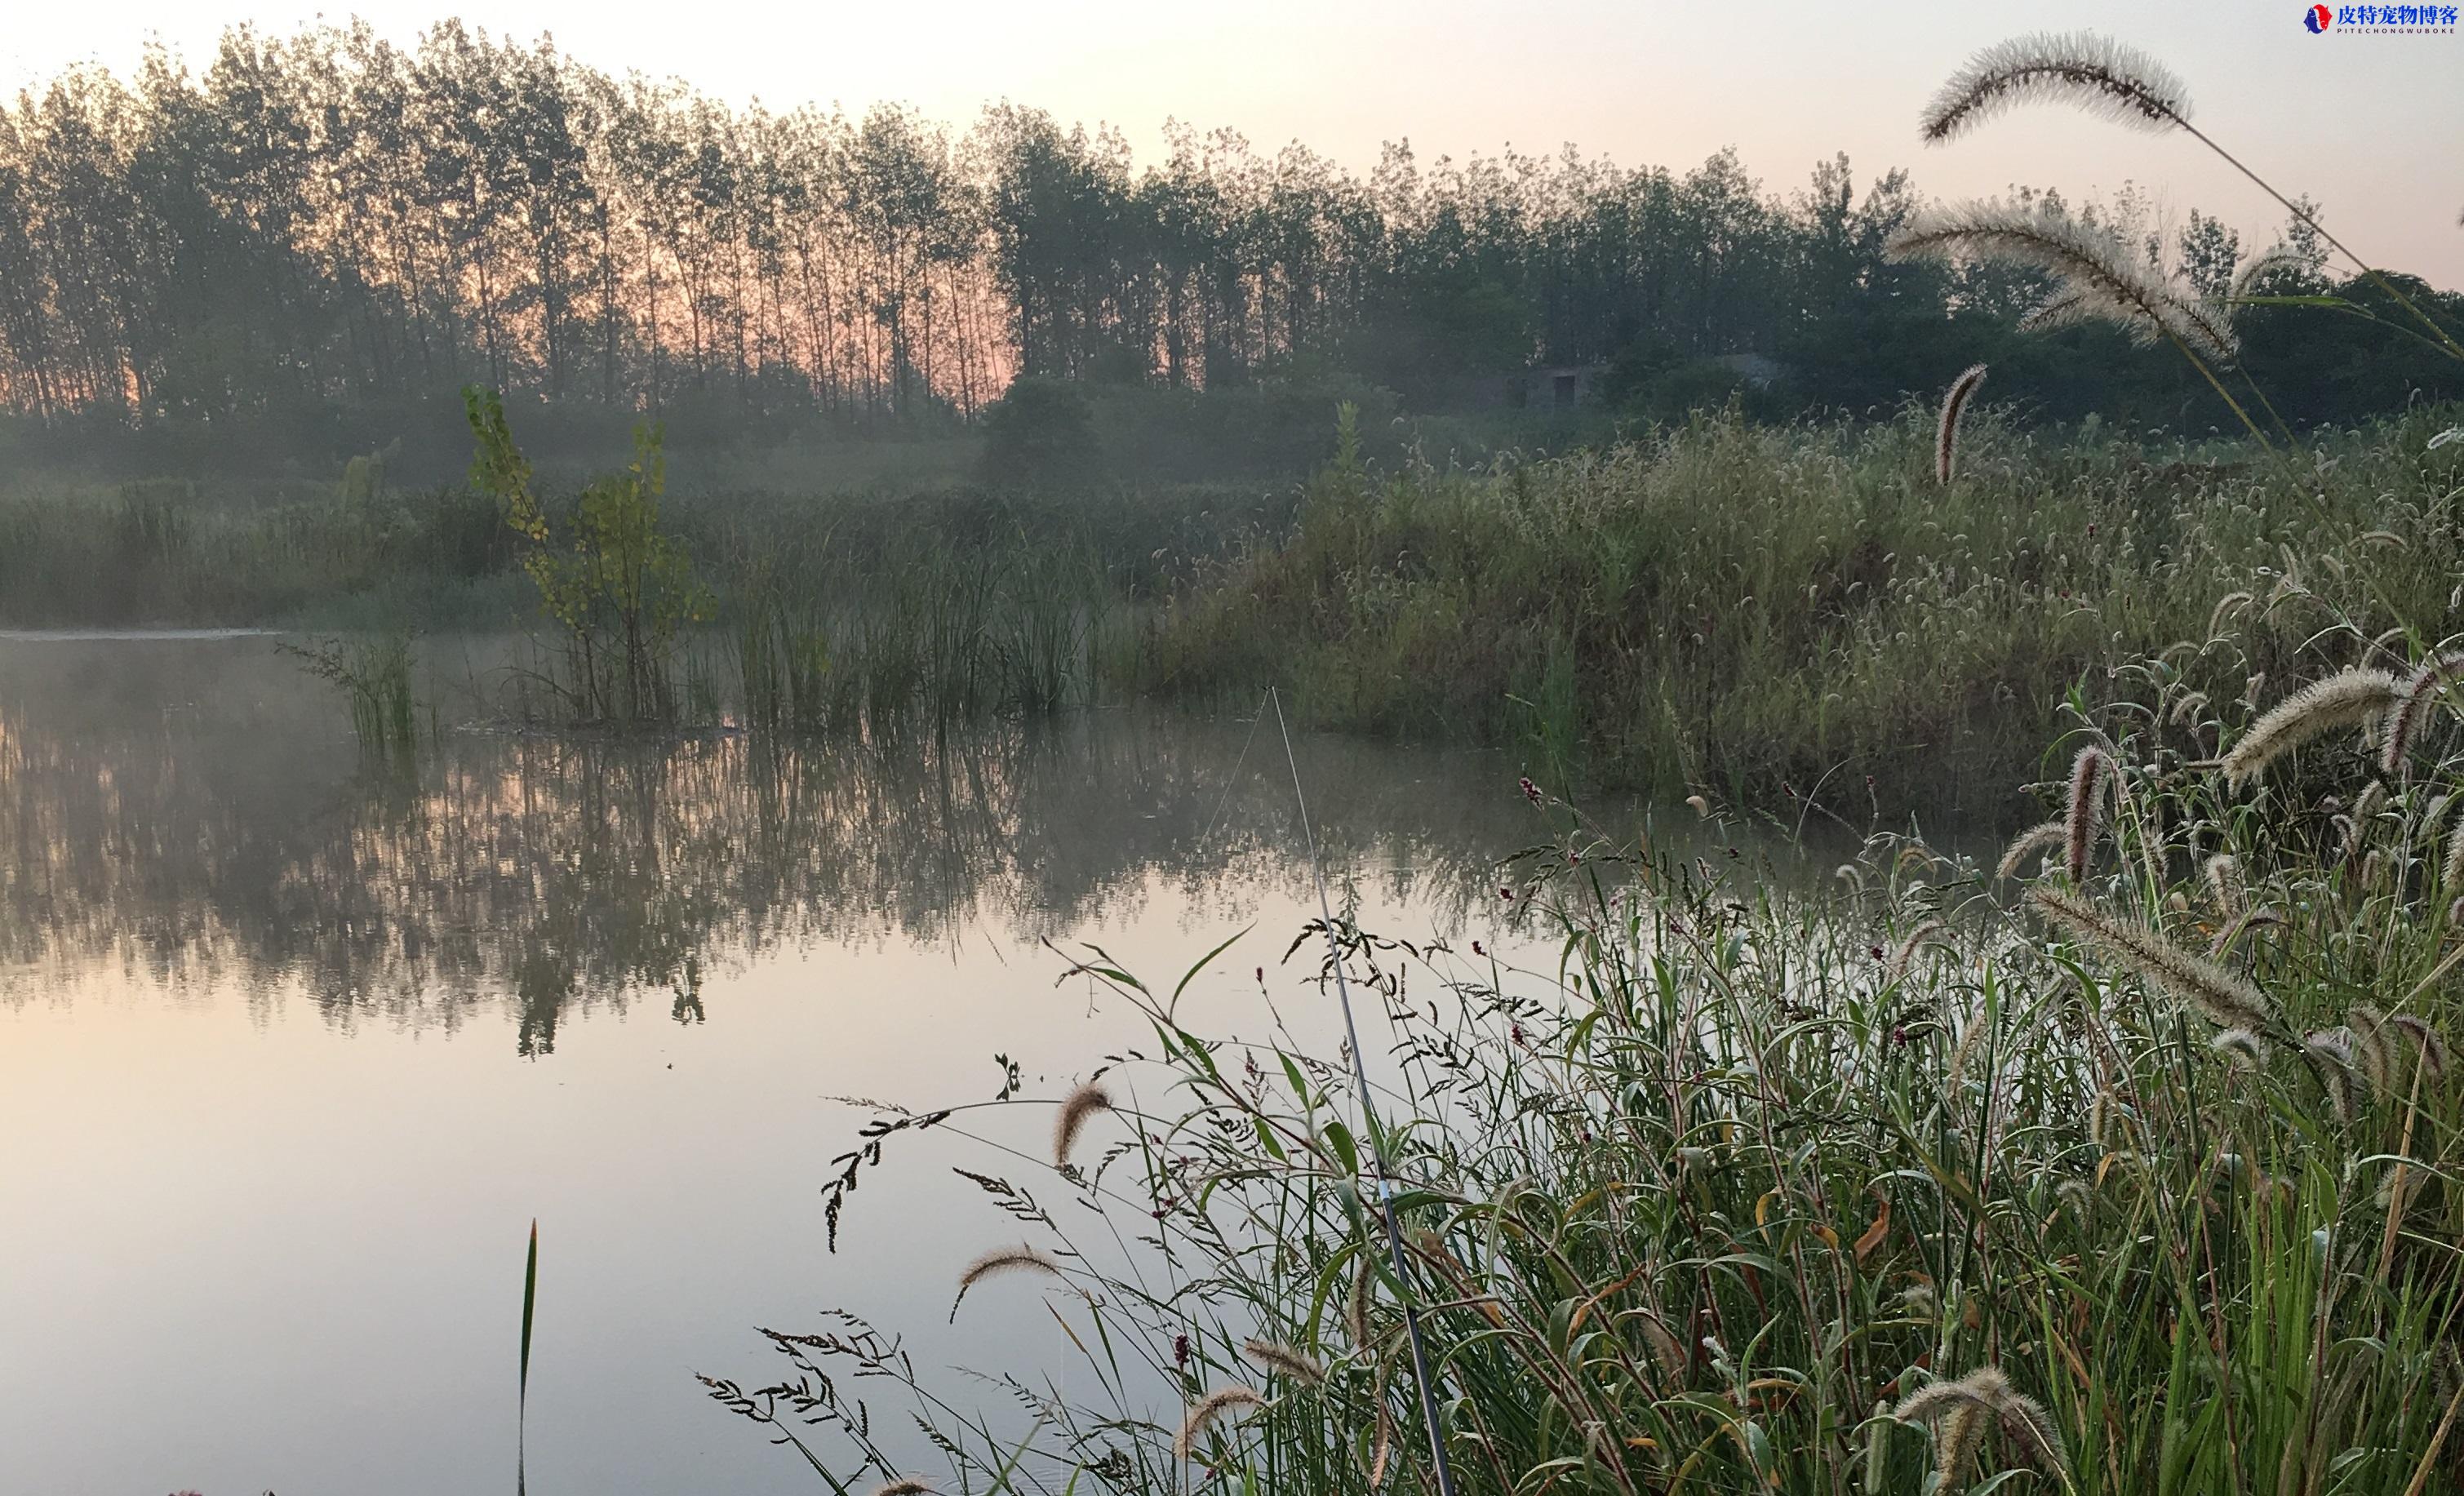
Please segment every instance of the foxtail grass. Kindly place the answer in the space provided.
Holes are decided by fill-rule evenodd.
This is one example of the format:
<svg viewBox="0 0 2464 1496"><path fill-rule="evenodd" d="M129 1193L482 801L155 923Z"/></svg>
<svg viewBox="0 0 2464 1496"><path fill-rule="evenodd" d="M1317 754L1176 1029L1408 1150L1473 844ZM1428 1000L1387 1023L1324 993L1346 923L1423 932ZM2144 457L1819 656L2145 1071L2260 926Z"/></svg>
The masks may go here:
<svg viewBox="0 0 2464 1496"><path fill-rule="evenodd" d="M2074 220L1991 203L1973 202L1923 212L1891 238L1885 252L1898 261L1972 257L2007 258L2028 264L2057 277L2055 297L2031 316L2035 326L2052 326L2085 320L2110 321L2143 342L2172 341L2208 365L2230 363L2238 346L2229 322L2175 290L2101 230Z"/></svg>
<svg viewBox="0 0 2464 1496"><path fill-rule="evenodd" d="M1978 363L1970 366L1955 379L1946 392L1939 411L1935 451L1936 478L1939 485L1948 486L1955 475L1960 427L1968 407L1986 378L1989 366Z"/></svg>
<svg viewBox="0 0 2464 1496"><path fill-rule="evenodd" d="M1922 114L1920 136L1928 143L1947 143L2015 105L2035 100L2064 101L2145 129L2187 128L2190 105L2186 85L2148 54L2090 33L2026 34L1979 51L1947 79Z"/></svg>
<svg viewBox="0 0 2464 1496"><path fill-rule="evenodd" d="M1949 142L2009 108L2031 101L2060 102L2148 131L2180 131L2198 141L2350 261L2426 329L2428 342L2463 361L2464 342L2328 230L2308 205L2291 199L2192 123L2187 85L2149 54L2091 33L2025 34L1981 50L1948 77L1921 116L1920 136L1928 145Z"/></svg>
<svg viewBox="0 0 2464 1496"><path fill-rule="evenodd" d="M2404 683L2394 708L2388 713L2381 764L2383 773L2393 779L2408 771L2414 743L2428 710L2464 670L2464 651L2448 650L2439 652L2421 664Z"/></svg>
<svg viewBox="0 0 2464 1496"><path fill-rule="evenodd" d="M2297 748L2330 732L2358 730L2375 725L2399 699L2403 688L2395 675L2384 670L2352 668L2306 686L2266 712L2234 743L2221 763L2230 785L2237 789L2253 783Z"/></svg>
<svg viewBox="0 0 2464 1496"><path fill-rule="evenodd" d="M2040 886L2029 891L2029 901L2054 922L2106 952L2133 971L2192 1006L2218 1028L2242 1028L2264 1033L2277 1025L2274 1006L2255 985L2215 961L2183 949L2144 924L2103 913L2079 897Z"/></svg>
<svg viewBox="0 0 2464 1496"><path fill-rule="evenodd" d="M2074 883L2084 883L2102 817L2103 802L2109 793L2115 768L2109 755L2095 745L2082 747L2075 757L2065 806L2064 821L2065 865Z"/></svg>
<svg viewBox="0 0 2464 1496"><path fill-rule="evenodd" d="M1221 1388L1191 1406L1175 1441L1175 1452L1182 1461L1190 1458L1198 1441L1219 1420L1245 1410L1264 1406L1266 1398L1255 1389L1239 1384Z"/></svg>
<svg viewBox="0 0 2464 1496"><path fill-rule="evenodd" d="M1068 1163L1078 1136L1086 1122L1095 1113L1111 1110L1112 1103L1110 1095L1097 1082L1089 1081L1073 1089L1060 1106L1054 1125L1053 1155L1055 1163L1065 1165Z"/></svg>

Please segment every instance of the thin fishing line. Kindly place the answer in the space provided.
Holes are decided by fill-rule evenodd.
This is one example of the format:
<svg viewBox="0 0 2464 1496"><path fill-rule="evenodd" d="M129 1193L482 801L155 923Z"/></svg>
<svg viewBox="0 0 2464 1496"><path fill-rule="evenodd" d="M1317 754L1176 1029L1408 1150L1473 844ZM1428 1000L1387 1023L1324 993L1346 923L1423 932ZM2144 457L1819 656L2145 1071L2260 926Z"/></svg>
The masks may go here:
<svg viewBox="0 0 2464 1496"><path fill-rule="evenodd" d="M1293 785L1352 1058L1354 1080L1372 1156L1392 1269L1404 1291L1403 1310L1420 1407L1428 1438L1439 1496L1458 1496L1440 1423L1435 1386L1431 1376L1417 1307L1418 1284L1408 1265L1394 1203L1394 1185L1388 1169L1382 1133L1374 1105L1331 912L1326 881L1307 810L1306 798L1277 690L1269 688Z"/></svg>
<svg viewBox="0 0 2464 1496"><path fill-rule="evenodd" d="M1271 686L1265 694L1262 696L1260 705L1252 718L1249 731L1214 812L1200 844L1210 841L1219 825L1230 794L1236 786L1247 754L1253 744L1257 730L1265 715L1268 698L1273 693Z"/></svg>

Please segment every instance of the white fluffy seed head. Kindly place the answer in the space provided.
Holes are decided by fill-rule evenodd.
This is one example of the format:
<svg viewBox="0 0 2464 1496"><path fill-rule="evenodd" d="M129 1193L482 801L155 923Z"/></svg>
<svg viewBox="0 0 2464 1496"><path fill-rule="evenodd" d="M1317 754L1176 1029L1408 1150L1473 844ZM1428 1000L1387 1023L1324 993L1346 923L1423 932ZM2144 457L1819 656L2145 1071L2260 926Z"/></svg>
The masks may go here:
<svg viewBox="0 0 2464 1496"><path fill-rule="evenodd" d="M2164 130L2187 126L2191 106L2185 83L2150 55L2104 36L2078 32L2031 33L1980 50L1947 78L1925 108L1920 121L1920 135L1928 144L1946 142L2018 104L2035 101L2067 102L2138 128Z"/></svg>

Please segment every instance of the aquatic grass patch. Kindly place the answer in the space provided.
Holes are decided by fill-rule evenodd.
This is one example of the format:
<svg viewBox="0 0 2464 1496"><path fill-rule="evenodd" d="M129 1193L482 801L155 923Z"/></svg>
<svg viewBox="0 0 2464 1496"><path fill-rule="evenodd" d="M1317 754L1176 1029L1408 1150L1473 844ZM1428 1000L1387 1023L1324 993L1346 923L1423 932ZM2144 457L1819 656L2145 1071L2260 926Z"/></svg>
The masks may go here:
<svg viewBox="0 0 2464 1496"><path fill-rule="evenodd" d="M345 700L353 732L363 755L376 760L407 767L417 757L419 707L412 691L415 661L413 635L405 630L388 633L316 640L304 645L277 640L276 649L298 659L302 670L339 689Z"/></svg>

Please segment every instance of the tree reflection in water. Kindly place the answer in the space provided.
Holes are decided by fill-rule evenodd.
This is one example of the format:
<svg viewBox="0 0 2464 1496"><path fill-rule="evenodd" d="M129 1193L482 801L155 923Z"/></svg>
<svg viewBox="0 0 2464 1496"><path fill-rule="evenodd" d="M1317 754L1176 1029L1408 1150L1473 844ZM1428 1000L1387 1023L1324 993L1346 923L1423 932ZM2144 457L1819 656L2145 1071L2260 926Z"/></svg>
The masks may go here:
<svg viewBox="0 0 2464 1496"><path fill-rule="evenodd" d="M259 1003L285 990L311 993L333 1022L454 1026L473 1011L512 1012L523 1054L548 1054L570 1015L665 996L677 1023L702 1023L704 976L804 941L948 945L981 926L1023 941L1060 935L1096 916L1136 916L1157 888L1176 888L1216 913L1234 913L1306 874L1281 744L1244 722L1122 711L936 739L803 743L726 734L660 741L450 732L405 775L363 769L335 705L257 638L198 643L0 643L0 969L14 999L111 963L164 984L235 985ZM1495 892L1494 859L1537 835L1505 759L1310 737L1298 746L1331 872L1429 909L1441 927Z"/></svg>

